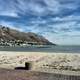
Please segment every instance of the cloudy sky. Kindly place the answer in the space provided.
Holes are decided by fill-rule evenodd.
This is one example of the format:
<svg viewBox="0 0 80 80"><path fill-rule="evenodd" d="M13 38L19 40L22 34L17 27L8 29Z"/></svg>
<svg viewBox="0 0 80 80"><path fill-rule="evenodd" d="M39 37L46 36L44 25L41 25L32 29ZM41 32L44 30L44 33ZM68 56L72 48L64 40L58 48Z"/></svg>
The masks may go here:
<svg viewBox="0 0 80 80"><path fill-rule="evenodd" d="M80 45L80 0L0 0L0 24L6 26L16 29L20 30L21 31L30 32L34 32L44 36L51 41L58 44L64 44L62 45L66 44L69 45L67 44L74 45Z"/></svg>

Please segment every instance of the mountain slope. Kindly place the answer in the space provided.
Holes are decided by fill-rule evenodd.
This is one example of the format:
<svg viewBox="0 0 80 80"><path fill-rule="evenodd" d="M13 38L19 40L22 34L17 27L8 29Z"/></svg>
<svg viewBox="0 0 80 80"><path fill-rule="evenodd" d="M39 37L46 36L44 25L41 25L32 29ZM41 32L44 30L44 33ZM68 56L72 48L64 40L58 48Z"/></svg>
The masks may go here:
<svg viewBox="0 0 80 80"><path fill-rule="evenodd" d="M0 27L0 42L1 40L5 41L9 41L16 40L17 41L18 40L30 42L36 42L38 44L50 45L54 43L52 43L50 42L42 36L38 35L34 33L30 32L27 33L18 31L13 29L7 28L9 27L2 27L4 26ZM54 45L55 45L56 44L54 44Z"/></svg>

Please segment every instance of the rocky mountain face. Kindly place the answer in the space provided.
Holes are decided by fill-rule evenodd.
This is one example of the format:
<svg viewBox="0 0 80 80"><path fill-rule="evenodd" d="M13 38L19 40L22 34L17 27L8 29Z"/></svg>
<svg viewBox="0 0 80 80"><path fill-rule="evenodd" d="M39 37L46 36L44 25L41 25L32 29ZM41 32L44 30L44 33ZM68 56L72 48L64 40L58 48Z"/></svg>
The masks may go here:
<svg viewBox="0 0 80 80"><path fill-rule="evenodd" d="M30 32L27 33L18 31L13 29L11 29L7 27L1 26L0 29L0 42L1 40L4 41L15 41L16 40L17 41L18 40L30 42L36 42L38 44L50 45L54 43L52 43L50 42L42 36L38 35L34 33ZM54 45L55 45L56 44L54 44Z"/></svg>

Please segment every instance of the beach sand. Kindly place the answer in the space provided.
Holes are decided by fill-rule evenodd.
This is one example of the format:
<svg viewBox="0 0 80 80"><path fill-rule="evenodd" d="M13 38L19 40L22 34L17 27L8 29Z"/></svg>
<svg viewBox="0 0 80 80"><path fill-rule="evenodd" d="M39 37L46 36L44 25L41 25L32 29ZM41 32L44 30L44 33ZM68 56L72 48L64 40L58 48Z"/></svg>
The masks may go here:
<svg viewBox="0 0 80 80"><path fill-rule="evenodd" d="M75 54L69 53L53 53L37 52L14 52L0 51L0 79L3 80L80 80L80 54L78 53L73 53ZM32 66L31 70L15 70L15 67L25 67L25 62L31 62ZM65 68L63 67L68 67L69 69L69 70ZM73 69L75 70L72 70Z"/></svg>
<svg viewBox="0 0 80 80"><path fill-rule="evenodd" d="M80 80L80 76L70 75L65 75L52 73L38 72L33 71L19 70L14 70L4 69L0 69L0 80Z"/></svg>
<svg viewBox="0 0 80 80"><path fill-rule="evenodd" d="M31 61L35 61L39 59L43 56L45 56L45 54L34 52L12 52L4 51L0 51L0 68L5 68L14 69L16 67L20 66L24 67L25 66L25 62Z"/></svg>
<svg viewBox="0 0 80 80"><path fill-rule="evenodd" d="M69 53L51 53L47 52L49 53L41 52L12 52L4 51L0 51L0 68L11 69L15 69L17 67L25 67L25 62L31 62L32 66L32 70L35 71L45 72L54 73L63 73L67 74L69 73L73 75L80 75L80 54L78 53L73 53L75 54ZM76 72L78 73L73 73Z"/></svg>

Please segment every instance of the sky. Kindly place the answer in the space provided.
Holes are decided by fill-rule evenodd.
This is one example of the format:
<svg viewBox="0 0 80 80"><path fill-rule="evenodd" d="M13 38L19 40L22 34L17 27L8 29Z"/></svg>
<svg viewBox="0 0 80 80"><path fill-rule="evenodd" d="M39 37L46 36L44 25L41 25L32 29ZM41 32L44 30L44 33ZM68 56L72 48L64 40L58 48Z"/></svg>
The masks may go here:
<svg viewBox="0 0 80 80"><path fill-rule="evenodd" d="M33 32L43 36L50 41L57 44L64 45L80 45L80 0L0 0L0 25L6 26L11 28L19 30L25 32Z"/></svg>

